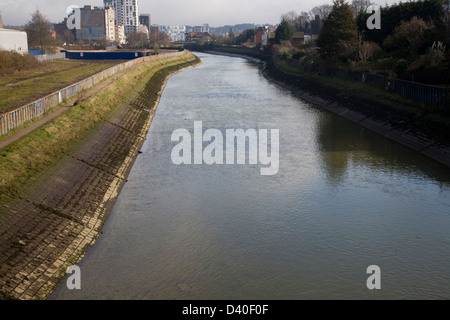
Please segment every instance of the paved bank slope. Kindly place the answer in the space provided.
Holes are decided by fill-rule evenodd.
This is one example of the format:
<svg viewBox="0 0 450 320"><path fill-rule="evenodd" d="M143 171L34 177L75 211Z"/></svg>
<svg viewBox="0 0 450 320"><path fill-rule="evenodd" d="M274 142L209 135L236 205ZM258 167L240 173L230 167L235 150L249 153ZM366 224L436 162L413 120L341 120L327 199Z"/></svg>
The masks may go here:
<svg viewBox="0 0 450 320"><path fill-rule="evenodd" d="M0 217L0 299L45 299L63 277L68 266L77 263L100 235L102 227L137 155L145 139L162 91L169 76L175 72L198 63L198 59L192 56L188 61L184 59L159 71L147 82L139 82L124 102L113 111L79 148L72 152L66 153L45 179L33 187L33 191L19 196L9 202L2 202L4 215Z"/></svg>

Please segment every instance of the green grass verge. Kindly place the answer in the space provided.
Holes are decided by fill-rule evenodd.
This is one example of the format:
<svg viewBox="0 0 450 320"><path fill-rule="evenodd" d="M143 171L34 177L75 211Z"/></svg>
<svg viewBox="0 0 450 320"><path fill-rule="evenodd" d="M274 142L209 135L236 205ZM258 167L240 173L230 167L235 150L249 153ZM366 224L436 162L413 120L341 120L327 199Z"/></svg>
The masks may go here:
<svg viewBox="0 0 450 320"><path fill-rule="evenodd" d="M180 65L194 63L199 59L189 52L180 57L174 57L143 63L89 98L15 142L0 150L0 195L5 196L9 202L11 197L17 197L22 191L26 189L26 185L41 175L44 170L48 170L60 160L63 154L72 149L74 145L85 139L95 128L104 119L131 94L134 88L140 84L147 83L159 70Z"/></svg>
<svg viewBox="0 0 450 320"><path fill-rule="evenodd" d="M0 78L0 113L4 113L15 109L70 85L102 71L119 63L121 61L102 61L98 62L92 61L59 60L45 62L30 70L25 70L14 72L10 74L3 74Z"/></svg>
<svg viewBox="0 0 450 320"><path fill-rule="evenodd" d="M431 108L421 103L418 103L377 87L371 86L361 82L330 76L326 76L313 72L304 72L298 67L292 65L280 58L275 58L274 62L277 67L286 72L310 78L340 90L345 94L351 95L355 95L366 98L369 97L373 97L379 99L386 99L404 106L408 106L423 109L429 109Z"/></svg>
<svg viewBox="0 0 450 320"><path fill-rule="evenodd" d="M443 130L450 129L450 114L431 106L405 98L395 93L384 90L361 82L323 75L313 72L306 72L297 67L290 64L286 61L280 58L274 58L274 65L284 72L296 75L302 77L308 81L313 82L320 87L326 87L335 89L339 91L339 96L346 98L350 100L353 98L370 99L384 105L394 111L398 111L412 119L416 118L420 115L423 120L442 126Z"/></svg>

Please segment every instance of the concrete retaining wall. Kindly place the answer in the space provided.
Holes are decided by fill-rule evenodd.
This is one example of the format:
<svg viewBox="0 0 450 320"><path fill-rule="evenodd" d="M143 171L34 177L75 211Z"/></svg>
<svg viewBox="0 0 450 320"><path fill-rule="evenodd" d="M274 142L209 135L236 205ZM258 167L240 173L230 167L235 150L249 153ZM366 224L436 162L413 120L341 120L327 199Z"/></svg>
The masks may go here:
<svg viewBox="0 0 450 320"><path fill-rule="evenodd" d="M67 55L63 52L61 52L61 53L41 55L36 56L37 60L42 62L43 61L48 61L53 60L64 59L66 56Z"/></svg>

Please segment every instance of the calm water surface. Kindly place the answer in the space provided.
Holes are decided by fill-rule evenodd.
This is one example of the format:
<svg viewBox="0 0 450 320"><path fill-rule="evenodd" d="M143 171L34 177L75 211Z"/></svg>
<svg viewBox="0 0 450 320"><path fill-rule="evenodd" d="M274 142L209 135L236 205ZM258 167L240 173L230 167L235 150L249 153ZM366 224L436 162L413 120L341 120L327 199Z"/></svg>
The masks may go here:
<svg viewBox="0 0 450 320"><path fill-rule="evenodd" d="M449 170L401 146L334 115L308 104L267 81L255 66L243 59L199 54L204 64L173 76L167 84L146 142L99 240L79 265L82 275L82 290L68 291L64 280L49 298L56 299L450 299L450 175ZM170 152L177 143L171 142L172 132L181 127L193 132L194 121L202 121L204 129L280 129L280 169L276 176L260 176L261 165L173 165ZM369 291L366 286L366 268L377 264L381 269L381 290Z"/></svg>

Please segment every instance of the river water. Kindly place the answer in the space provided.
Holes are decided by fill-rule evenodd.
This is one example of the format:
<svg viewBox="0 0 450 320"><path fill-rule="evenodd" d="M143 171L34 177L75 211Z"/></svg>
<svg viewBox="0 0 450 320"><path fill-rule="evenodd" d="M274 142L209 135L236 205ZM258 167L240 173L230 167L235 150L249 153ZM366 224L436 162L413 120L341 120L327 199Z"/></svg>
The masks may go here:
<svg viewBox="0 0 450 320"><path fill-rule="evenodd" d="M99 240L80 263L82 289L68 291L65 279L48 299L359 299L450 299L450 172L445 167L344 119L300 100L264 78L256 65L240 58L199 54L204 64L173 76L167 84L146 141ZM276 175L261 175L262 164L174 164L171 158L172 149L179 143L170 141L175 129L186 129L194 135L194 121L201 121L204 129L230 129L279 130L279 169ZM369 290L366 284L368 277L367 268L373 264L380 268L381 289Z"/></svg>

